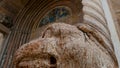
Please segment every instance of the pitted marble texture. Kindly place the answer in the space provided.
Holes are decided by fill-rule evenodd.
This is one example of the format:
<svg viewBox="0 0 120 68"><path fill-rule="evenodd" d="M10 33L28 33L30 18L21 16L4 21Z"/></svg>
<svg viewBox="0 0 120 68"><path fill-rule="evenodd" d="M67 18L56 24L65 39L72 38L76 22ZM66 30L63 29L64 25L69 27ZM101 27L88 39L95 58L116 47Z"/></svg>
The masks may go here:
<svg viewBox="0 0 120 68"><path fill-rule="evenodd" d="M25 44L18 49L15 54L14 59L14 64L15 68L118 68L117 62L115 61L114 60L109 53L108 49L104 48L92 35L93 34L89 34L89 30L87 34L87 32L85 32L79 28L79 29L75 26L67 24L61 23L55 23L53 24L48 26L41 37L37 39Z"/></svg>

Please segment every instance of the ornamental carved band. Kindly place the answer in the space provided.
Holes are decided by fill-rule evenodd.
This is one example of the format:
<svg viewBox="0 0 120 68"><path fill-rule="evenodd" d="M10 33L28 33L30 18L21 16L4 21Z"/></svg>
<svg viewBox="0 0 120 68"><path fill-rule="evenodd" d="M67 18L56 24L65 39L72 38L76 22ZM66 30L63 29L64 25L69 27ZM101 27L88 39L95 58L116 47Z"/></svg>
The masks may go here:
<svg viewBox="0 0 120 68"><path fill-rule="evenodd" d="M83 16L84 22L82 23L77 24L79 25L71 25L63 23L56 23L49 25L43 33L41 37L37 39L25 44L18 49L15 54L14 59L14 67L17 68L118 68L118 63L115 55L113 46L111 42L110 35L107 25L105 17L101 4L100 0L82 0L83 8L84 18Z"/></svg>

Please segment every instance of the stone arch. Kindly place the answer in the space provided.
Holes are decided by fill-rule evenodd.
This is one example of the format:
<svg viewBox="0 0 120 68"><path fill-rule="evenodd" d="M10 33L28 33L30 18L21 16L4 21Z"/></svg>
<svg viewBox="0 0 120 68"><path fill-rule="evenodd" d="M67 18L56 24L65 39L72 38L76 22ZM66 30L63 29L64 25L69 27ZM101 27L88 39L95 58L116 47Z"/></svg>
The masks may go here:
<svg viewBox="0 0 120 68"><path fill-rule="evenodd" d="M106 39L107 41L104 40L105 42L102 41L103 47L104 45L109 45L106 47L105 48L108 48L108 51L110 52L110 54L113 53L112 56L116 63L117 64L116 58L114 54L113 44L112 46L111 39L109 38L110 37L110 35L107 27L107 24L106 24L105 16L104 16L104 13L101 4L100 0L84 0L82 1L82 4L81 4L81 1L79 0L79 1L77 0L74 1L74 0L70 0L68 1L68 0L53 1L53 0L50 0L48 1L48 0L44 0L45 1L37 0L37 1L36 0L31 0L28 5L29 2L19 13L17 16L15 20L14 23L16 23L15 26L12 30L11 34L10 34L10 37L9 40L7 44L8 44L8 47L6 48L6 51L4 52L4 55L2 57L6 55L7 56L6 59L4 60L3 65L1 64L1 67L3 67L4 66L4 68L7 68L10 65L11 68L13 67L13 64L11 63L11 61L13 58L9 56L13 56L15 50L16 51L23 44L31 40L32 39L34 38L34 35L37 35L34 33L38 27L39 21L42 18L42 16L44 16L44 15L50 9L56 6L60 6L60 5L66 5L70 7L73 9L73 8L76 7L74 10L74 13L76 13L77 14L77 12L81 12L82 14L84 13L84 15L81 15L83 17L83 20L82 20L82 18L80 18L80 21L84 23L79 26L78 27L80 30L83 30L84 32L88 32L89 33L89 32L94 35L95 38L96 37L97 39L100 39L98 41L101 42L101 38L100 38L96 36L98 34L94 33L94 30L93 31L89 30L89 28L86 27L83 27L84 26L84 24L87 24L85 26L87 25L87 26L90 26L90 27L95 28L95 31L98 31L98 32L102 38L102 39L104 38L104 39ZM78 1L78 3L80 3L80 5L79 4L77 4L77 6L75 6L74 7L72 5L77 2L76 1ZM81 9L82 10L82 7L83 7L83 13L82 13ZM100 26L95 23L99 23L100 24ZM92 12L88 11L90 9ZM71 5L69 5L69 2ZM47 5L45 8L45 5ZM80 5L83 5L83 6L80 6ZM80 7L77 7L77 6L80 6ZM33 36L33 38L30 37ZM62 1L64 1L63 3ZM57 2L59 2L58 4ZM77 12L75 12L76 10ZM7 52L7 54L5 54ZM47 8L50 7L50 8ZM52 5L52 4L54 4ZM48 9L46 10L46 9ZM96 9L98 9L96 10ZM97 10L99 10L97 11ZM43 11L45 11L43 12ZM94 13L94 12L96 12ZM91 14L91 13L93 13ZM92 15L92 14L94 14ZM93 21L93 20L95 20ZM47 4L48 4L48 5ZM84 21L84 22L83 21ZM100 28L100 29L99 29ZM85 30L84 30L85 29ZM104 36L105 35L105 36ZM13 42L14 41L14 42ZM12 42L12 43L11 43ZM8 51L7 51L8 50ZM2 60L1 61L2 61Z"/></svg>

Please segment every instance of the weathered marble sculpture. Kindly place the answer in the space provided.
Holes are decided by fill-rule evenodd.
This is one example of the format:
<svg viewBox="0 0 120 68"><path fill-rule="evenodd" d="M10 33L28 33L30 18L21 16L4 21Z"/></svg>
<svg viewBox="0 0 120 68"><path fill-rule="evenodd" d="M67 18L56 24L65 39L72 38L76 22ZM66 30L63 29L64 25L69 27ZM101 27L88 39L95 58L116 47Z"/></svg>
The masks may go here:
<svg viewBox="0 0 120 68"><path fill-rule="evenodd" d="M43 30L43 35L39 38L26 44L25 44L18 49L15 54L14 61L15 68L118 68L118 66L116 58L113 51L108 47L107 49L107 43L106 45L103 39L105 39L101 37L97 31L93 30L90 26L81 24L78 26L71 25L62 23L55 23L53 24L48 26L44 32Z"/></svg>

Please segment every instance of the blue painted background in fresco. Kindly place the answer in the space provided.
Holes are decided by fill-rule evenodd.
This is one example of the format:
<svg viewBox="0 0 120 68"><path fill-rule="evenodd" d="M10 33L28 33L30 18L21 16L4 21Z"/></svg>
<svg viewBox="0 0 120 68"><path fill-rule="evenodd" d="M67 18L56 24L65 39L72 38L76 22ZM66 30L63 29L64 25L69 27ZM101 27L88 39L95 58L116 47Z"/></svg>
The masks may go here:
<svg viewBox="0 0 120 68"><path fill-rule="evenodd" d="M49 23L55 22L56 20L67 16L71 14L70 13L69 10L64 7L59 7L54 9L50 12L44 17L43 18L40 22L39 28L40 27Z"/></svg>

